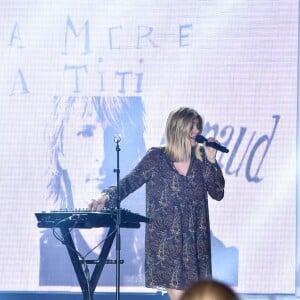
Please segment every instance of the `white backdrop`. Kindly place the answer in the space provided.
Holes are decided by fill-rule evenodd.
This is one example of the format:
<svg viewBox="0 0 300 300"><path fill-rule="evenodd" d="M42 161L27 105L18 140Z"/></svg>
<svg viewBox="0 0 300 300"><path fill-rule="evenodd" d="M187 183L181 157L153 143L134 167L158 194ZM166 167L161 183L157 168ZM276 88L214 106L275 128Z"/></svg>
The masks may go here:
<svg viewBox="0 0 300 300"><path fill-rule="evenodd" d="M218 157L226 179L225 199L221 203L210 202L210 213L213 237L213 264L215 277L227 282L243 293L293 293L295 288L296 216L296 127L297 99L297 18L298 4L296 0L213 1L207 0L183 1L54 1L46 3L42 1L2 1L0 5L0 74L1 202L0 259L1 267L0 290L17 290L70 289L64 284L41 283L40 264L41 257L40 244L41 230L37 228L34 213L51 208L53 203L48 199L49 168L51 161L47 137L53 121L54 99L75 99L79 104L95 97L128 97L132 116L122 121L136 123L135 117L143 121L144 130L132 136L125 134L121 143L121 174L130 169L148 147L162 143L164 125L169 111L180 104L195 107L205 119L204 135L217 137L231 151ZM67 169L70 176L75 207L85 207L91 197L100 190L83 176L99 173L100 167L95 162L109 163L113 168L115 161L115 152L103 154L101 159L92 158L92 149L96 156L113 141L114 131L103 140L103 135L86 145L77 142L76 137L85 135L77 129L79 120L71 118L64 122L70 126L65 130L63 143L66 154L60 162L62 167ZM123 204L133 211L143 213L143 190L138 202L128 199ZM127 137L138 141L145 146L138 154L133 154L126 141ZM132 273L125 280L127 286L143 286L143 274L140 269L138 281ZM143 228L134 234L134 239L139 241L136 255L143 250ZM114 173L106 181L98 179L104 184L114 183ZM89 239L91 244L97 233L91 233ZM125 161L131 162L124 168Z"/></svg>

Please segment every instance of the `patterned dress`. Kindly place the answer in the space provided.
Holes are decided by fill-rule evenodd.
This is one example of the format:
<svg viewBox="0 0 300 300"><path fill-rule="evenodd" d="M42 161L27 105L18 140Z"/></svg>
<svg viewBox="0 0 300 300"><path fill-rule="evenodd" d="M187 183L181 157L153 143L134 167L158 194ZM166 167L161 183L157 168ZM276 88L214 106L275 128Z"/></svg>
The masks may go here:
<svg viewBox="0 0 300 300"><path fill-rule="evenodd" d="M208 193L214 200L221 200L224 195L224 180L222 172L218 164L211 163L206 159L203 149L201 149L203 160L198 159L192 154L191 162L186 176L180 175L167 155L164 147L156 147L150 149L132 172L120 181L120 198L123 199L144 184L146 184L146 213L151 222L146 225L145 248L145 273L146 287L155 288L163 288L184 289L193 281L210 278L212 274L211 267L211 256L210 231L208 205ZM110 196L107 206L114 206L117 198L116 187L111 187L105 190Z"/></svg>

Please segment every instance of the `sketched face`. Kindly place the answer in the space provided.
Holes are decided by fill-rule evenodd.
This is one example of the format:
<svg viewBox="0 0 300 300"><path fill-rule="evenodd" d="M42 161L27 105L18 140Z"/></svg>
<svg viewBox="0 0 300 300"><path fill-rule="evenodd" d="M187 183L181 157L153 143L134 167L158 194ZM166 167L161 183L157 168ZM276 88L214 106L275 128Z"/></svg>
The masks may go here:
<svg viewBox="0 0 300 300"><path fill-rule="evenodd" d="M97 187L104 181L104 174L99 174L104 160L104 131L101 123L97 120L96 113L81 118L81 113L74 113L64 125L63 140L63 153L59 159L62 167L67 171L70 179L74 205L77 208L86 208L91 199L100 192Z"/></svg>
<svg viewBox="0 0 300 300"><path fill-rule="evenodd" d="M107 99L102 97L71 97L67 98L61 97L55 97L55 109L51 116L51 121L47 129L51 162L49 170L50 178L47 188L49 192L49 197L57 208L86 208L92 199L103 189L115 183L116 179L115 169L117 160L116 144L113 137L118 134L122 135L121 150L121 175L127 174L145 151L143 136L144 127L143 120L143 106L139 97L115 97Z"/></svg>

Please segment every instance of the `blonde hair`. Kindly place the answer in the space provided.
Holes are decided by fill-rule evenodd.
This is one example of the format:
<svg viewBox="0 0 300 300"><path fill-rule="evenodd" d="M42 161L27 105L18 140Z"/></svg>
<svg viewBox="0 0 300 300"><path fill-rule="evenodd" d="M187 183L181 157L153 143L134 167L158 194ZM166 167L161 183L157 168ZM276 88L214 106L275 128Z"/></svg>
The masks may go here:
<svg viewBox="0 0 300 300"><path fill-rule="evenodd" d="M166 124L165 134L166 138L166 152L174 162L183 161L183 160L190 159L192 150L190 140L190 133L194 125L198 128L200 134L203 128L203 122L202 118L197 111L189 107L179 107L170 112ZM197 158L201 159L200 151L198 145L194 150Z"/></svg>

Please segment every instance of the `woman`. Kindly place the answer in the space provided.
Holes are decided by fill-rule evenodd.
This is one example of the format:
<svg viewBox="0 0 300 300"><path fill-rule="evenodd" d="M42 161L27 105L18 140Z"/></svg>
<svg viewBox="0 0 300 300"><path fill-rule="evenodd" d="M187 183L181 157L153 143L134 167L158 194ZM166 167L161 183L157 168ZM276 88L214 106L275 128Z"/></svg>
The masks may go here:
<svg viewBox="0 0 300 300"><path fill-rule="evenodd" d="M134 169L120 181L120 199L122 200L144 184L146 184L146 212L151 221L146 227L145 248L145 265L146 287L155 288L165 288L172 300L178 299L182 292L191 282L211 278L211 257L210 234L208 207L208 195L217 200L221 200L224 195L224 180L222 172L216 160L216 150L207 146L200 147L195 140L195 136L201 133L203 126L203 121L200 115L194 109L187 107L180 107L170 113L166 125L166 145L162 147L154 147L150 149ZM100 197L91 201L89 208L95 211L100 210L104 207L114 207L118 198L116 186L104 190ZM208 141L216 141L213 137Z"/></svg>

